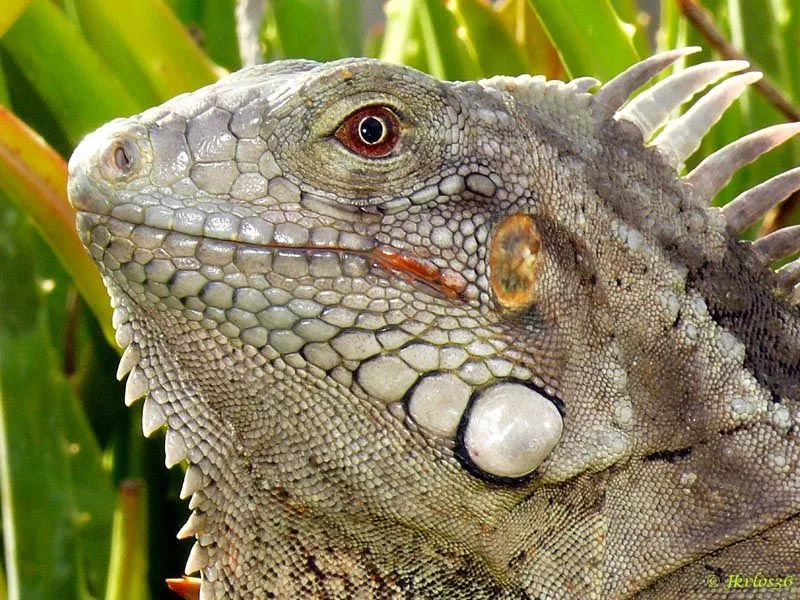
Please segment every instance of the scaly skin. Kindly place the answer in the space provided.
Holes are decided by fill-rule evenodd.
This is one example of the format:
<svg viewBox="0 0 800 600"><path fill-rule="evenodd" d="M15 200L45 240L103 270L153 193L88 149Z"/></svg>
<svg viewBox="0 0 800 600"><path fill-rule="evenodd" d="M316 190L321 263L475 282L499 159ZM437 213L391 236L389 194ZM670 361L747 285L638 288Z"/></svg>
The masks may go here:
<svg viewBox="0 0 800 600"><path fill-rule="evenodd" d="M706 580L731 574L782 576L800 573L799 315L796 307L772 292L772 274L729 232L720 211L708 207L629 123L594 118L584 84L551 84L526 79L447 84L407 68L363 58L324 64L292 60L248 69L134 117L114 121L87 137L70 160L70 193L82 238L103 274L114 303L130 400L149 390L144 412L147 433L166 423L167 464L189 461L185 490L195 512L184 533L198 536L189 564L202 568L204 597L430 598L669 597L717 595ZM423 376L443 375L447 391L473 404L498 383L520 382L558 408L564 424L562 437L534 473L517 479L477 469L463 440L472 408L465 409L458 432L440 432L408 414ZM490 248L507 216L519 214L541 237L521 308L504 305L490 266ZM369 158L352 151L336 135L341 123L363 106L390 106L403 126L398 143L385 158Z"/></svg>

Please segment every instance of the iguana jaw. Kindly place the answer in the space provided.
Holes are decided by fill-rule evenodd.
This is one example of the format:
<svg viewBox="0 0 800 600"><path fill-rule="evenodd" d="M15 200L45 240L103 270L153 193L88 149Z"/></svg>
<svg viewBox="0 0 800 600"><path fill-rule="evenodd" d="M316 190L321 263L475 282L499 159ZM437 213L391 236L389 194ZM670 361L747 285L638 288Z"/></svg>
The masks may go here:
<svg viewBox="0 0 800 600"><path fill-rule="evenodd" d="M164 348L184 346L179 338L167 338L157 333L164 328L155 323L189 324L173 311L153 311L132 293L128 279L123 287L119 273L108 268L109 253L98 261L114 305L117 341L126 351L121 363L120 376L129 373L126 401L129 405L139 396L147 394L143 411L143 429L147 436L167 424L165 451L168 468L188 460L181 498L191 498L192 515L178 534L180 538L197 537L186 564L187 574L202 570L206 578L222 565L239 565L259 550L241 539L250 535L275 548L285 547L287 533L269 528L265 515L285 514L292 526L291 535L306 540L330 539L328 547L336 549L337 559L374 573L381 566L357 564L362 558L342 541L351 527L360 532L370 528L374 516L355 502L349 517L342 511L334 521L306 500L296 488L278 483L289 476L285 473L262 473L249 464L248 449L238 446L239 430L223 420L208 402L207 392L196 381L197 371L185 370L185 354L196 354L199 347L208 349L212 340L216 355L230 354L236 362L226 368L242 369L241 363L248 362L248 368L273 372L274 364L246 349L242 352L229 346L231 339L216 331L208 336L205 328L184 331L191 345L176 361ZM464 514L452 516L464 520L463 526L452 531L469 530L471 542L460 538L455 551L444 545L454 572L463 566L465 548L468 544L477 552L489 537L498 534L492 521L493 508L486 510L478 498L490 491L479 487L465 491L475 499L464 499ZM253 492L240 478L234 487L226 479L233 473L248 473L252 479L246 483L264 494L257 505L244 521L231 525L231 516L226 513L230 500L222 501L219 490L224 489L243 499ZM496 578L504 578L506 556L486 556L483 562L472 565L475 586L493 586ZM79 221L90 251L97 246L97 226L111 228L125 225L113 219L81 212ZM420 535L418 527L409 521L408 530L395 535L407 537L409 545L420 547L431 542ZM421 261L414 261L398 253L382 259L396 264L407 259L413 268L408 274L418 278ZM190 445L198 440L205 441L212 430L230 437L213 436L213 454L207 455L208 445ZM399 503L407 510L421 499L408 496ZM225 361L208 365L208 372L222 372ZM449 536L437 537L429 552L439 552L439 545ZM451 449L439 444L435 453L449 454ZM382 558L379 553L369 560L381 565ZM342 529L342 538L330 532ZM451 460L456 472L462 469ZM264 410L271 418L274 410ZM477 521L481 528L471 529ZM394 427L403 428L399 420Z"/></svg>

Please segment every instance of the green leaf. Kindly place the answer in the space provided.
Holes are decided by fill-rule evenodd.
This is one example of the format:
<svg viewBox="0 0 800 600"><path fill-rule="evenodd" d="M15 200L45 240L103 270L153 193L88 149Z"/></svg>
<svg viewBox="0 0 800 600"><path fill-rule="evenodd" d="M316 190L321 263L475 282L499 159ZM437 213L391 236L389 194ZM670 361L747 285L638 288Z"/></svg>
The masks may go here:
<svg viewBox="0 0 800 600"><path fill-rule="evenodd" d="M545 75L549 79L564 79L565 75L559 54L549 39L528 0L508 0L498 5L498 13L502 22L520 48L525 58L529 74Z"/></svg>
<svg viewBox="0 0 800 600"><path fill-rule="evenodd" d="M214 61L229 70L241 69L241 59L239 53L236 35L235 0L206 0L201 4L200 19L197 24L200 29L202 42L201 47L209 56Z"/></svg>
<svg viewBox="0 0 800 600"><path fill-rule="evenodd" d="M78 401L61 371L48 328L41 287L37 285L33 230L19 214L5 205L0 205L0 289L5 299L12 289L19 300L6 304L0 314L0 470L6 564L10 599L99 598L104 590L107 572L113 500L113 492L108 472L103 466L101 453Z"/></svg>
<svg viewBox="0 0 800 600"><path fill-rule="evenodd" d="M640 8L638 0L610 0L615 11L620 19L634 28L632 39L635 48L640 57L646 57L653 53L648 35L648 26L650 22L650 16Z"/></svg>
<svg viewBox="0 0 800 600"><path fill-rule="evenodd" d="M677 2L661 2L659 35L658 38L658 50L663 50L693 45L687 41L689 26L686 20L681 17Z"/></svg>
<svg viewBox="0 0 800 600"><path fill-rule="evenodd" d="M109 569L109 577L105 600L144 600L148 598L147 583L147 516L146 485L144 480L126 480L120 485L113 523L113 536Z"/></svg>
<svg viewBox="0 0 800 600"><path fill-rule="evenodd" d="M322 61L327 61L360 54L362 36L360 14L362 5L356 0L274 0L270 5L276 28L282 58L305 58Z"/></svg>
<svg viewBox="0 0 800 600"><path fill-rule="evenodd" d="M0 63L0 105L3 105L7 107L10 105L10 100L9 96L5 71L3 68L2 63Z"/></svg>
<svg viewBox="0 0 800 600"><path fill-rule="evenodd" d="M364 25L361 16L363 8L363 2L358 0L327 0L332 8L332 13L336 23L335 27L339 34L344 56L358 56L362 54L366 35Z"/></svg>
<svg viewBox="0 0 800 600"><path fill-rule="evenodd" d="M241 67L241 63L236 34L236 21L235 12L236 0L166 0L169 6L193 37L200 48L217 64L231 71Z"/></svg>
<svg viewBox="0 0 800 600"><path fill-rule="evenodd" d="M743 53L786 93L790 95L794 79L791 69L792 43L786 40L784 27L792 11L785 2L766 3L757 11L748 11L749 5L738 0L707 0L702 4L722 34L736 48ZM774 108L753 86L729 108L720 120L704 138L699 150L687 162L687 169L691 169L712 152L758 129L784 121L786 117ZM775 149L736 173L730 182L714 199L714 205L724 205L740 193L777 174L796 166L800 155L800 143L796 140ZM690 65L719 58L709 47L704 37L696 28L681 17L678 8L671 4L663 8L662 18L668 26L668 41L677 45L701 45L705 50L688 58ZM754 237L757 228L751 228L744 237Z"/></svg>
<svg viewBox="0 0 800 600"><path fill-rule="evenodd" d="M31 0L5 0L3 6L0 6L0 38L8 30L27 7L30 4Z"/></svg>
<svg viewBox="0 0 800 600"><path fill-rule="evenodd" d="M464 40L457 35L458 23L454 15L448 11L440 0L393 0L385 4L387 20L385 33L380 58L398 64L405 64L426 72L440 79L457 80L469 80L481 77L482 73L476 56L471 52Z"/></svg>
<svg viewBox="0 0 800 600"><path fill-rule="evenodd" d="M582 76L591 76L603 81L607 81L640 59L632 41L633 27L621 21L608 0L594 0L590 2L583 0L529 0L550 38L559 51L570 78Z"/></svg>
<svg viewBox="0 0 800 600"><path fill-rule="evenodd" d="M104 328L107 339L114 340L111 328L111 311L105 289L96 267L87 254L76 232L74 211L69 204L66 195L67 168L65 162L37 135L5 108L0 107L0 187L13 201L17 203L34 222L76 284L82 295Z"/></svg>
<svg viewBox="0 0 800 600"><path fill-rule="evenodd" d="M422 42L418 15L424 0L388 0L384 6L386 17L386 24L381 51L379 57L380 59L397 64L404 64L439 77L444 77L444 67L440 66L430 69L426 49ZM437 64L438 51L433 62Z"/></svg>
<svg viewBox="0 0 800 600"><path fill-rule="evenodd" d="M785 63L782 83L785 89L791 96L795 104L800 104L800 77L796 77L800 70L800 54L797 50L797 40L800 33L800 5L797 1L785 0L779 0L777 12L778 24L781 33L783 56ZM800 160L800 148L796 153Z"/></svg>
<svg viewBox="0 0 800 600"><path fill-rule="evenodd" d="M3 70L6 81L9 101L6 106L22 121L44 138L61 156L68 156L74 147L52 112L36 89L14 61L9 52L4 49L0 39L0 66Z"/></svg>
<svg viewBox="0 0 800 600"><path fill-rule="evenodd" d="M34 0L0 41L0 45L8 51L30 82L38 91L73 144L103 123L117 117L134 113L142 107L134 102L110 68L95 54L61 10L48 0Z"/></svg>
<svg viewBox="0 0 800 600"><path fill-rule="evenodd" d="M769 2L758 10L752 10L751 5L740 0L728 0L727 9L731 25L731 39L764 73L766 78L776 85L791 99L792 84L797 74L790 71L788 54L797 50L797 42L790 43L788 48L784 46L785 40L782 28L789 8L784 1ZM796 165L795 160L800 143L794 141L771 151L765 160L759 160L742 172L741 189L747 189ZM739 129L736 133L737 137L758 129L786 120L785 116L760 93L752 88L744 102L739 105L742 118L737 121Z"/></svg>
<svg viewBox="0 0 800 600"><path fill-rule="evenodd" d="M503 23L499 13L493 6L480 0L449 0L448 7L455 16L463 36L470 51L480 65L481 76L486 77L497 75L517 75L526 73L530 70L522 50Z"/></svg>
<svg viewBox="0 0 800 600"><path fill-rule="evenodd" d="M200 49L182 23L162 0L139 0L127 3L122 11L120 4L103 0L72 0L80 24L87 38L99 55L103 56L126 87L144 108L164 101L180 93L193 90L215 81L222 73Z"/></svg>

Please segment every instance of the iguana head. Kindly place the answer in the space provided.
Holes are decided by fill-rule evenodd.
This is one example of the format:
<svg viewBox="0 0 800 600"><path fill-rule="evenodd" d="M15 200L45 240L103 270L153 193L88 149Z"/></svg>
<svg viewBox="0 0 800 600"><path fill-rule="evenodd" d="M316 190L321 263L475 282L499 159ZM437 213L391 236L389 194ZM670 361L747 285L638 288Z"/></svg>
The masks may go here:
<svg viewBox="0 0 800 600"><path fill-rule="evenodd" d="M672 109L708 84L746 65L716 62L683 72L623 106L631 92L683 54L680 50L642 62L592 95L593 79L562 83L527 77L449 84L404 67L361 58L325 64L292 60L248 69L134 117L113 121L85 139L70 160L70 191L83 241L102 271L114 304L128 403L145 394L144 425L147 435L165 424L167 465L189 461L184 496L192 495L193 516L182 533L198 537L188 567L202 569L208 591L222 595L280 591L290 596L342 590L455 597L517 597L521 594L627 594L797 509L796 438L800 322L797 309L774 293L773 277L754 253L741 247L723 213L707 204L736 168L799 130L790 126L768 130L680 179L675 169L703 137L699 119L713 121L754 77L751 73L730 78L651 140ZM754 205L798 187L796 176L780 190L745 197L736 218L751 222ZM776 491L737 515L728 514L746 498L763 495L764 485ZM779 349L765 348L765 327Z"/></svg>

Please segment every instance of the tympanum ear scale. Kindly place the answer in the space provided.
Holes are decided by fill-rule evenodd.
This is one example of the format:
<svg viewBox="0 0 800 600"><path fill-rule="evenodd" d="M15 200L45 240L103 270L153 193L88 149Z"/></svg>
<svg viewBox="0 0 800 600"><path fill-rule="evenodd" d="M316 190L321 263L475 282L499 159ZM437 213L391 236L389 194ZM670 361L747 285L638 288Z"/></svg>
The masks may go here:
<svg viewBox="0 0 800 600"><path fill-rule="evenodd" d="M530 475L549 455L561 439L563 428L562 416L551 400L528 386L513 382L504 382L491 386L477 393L464 417L464 423L461 428L461 441L467 459L480 471L492 477L514 479Z"/></svg>

